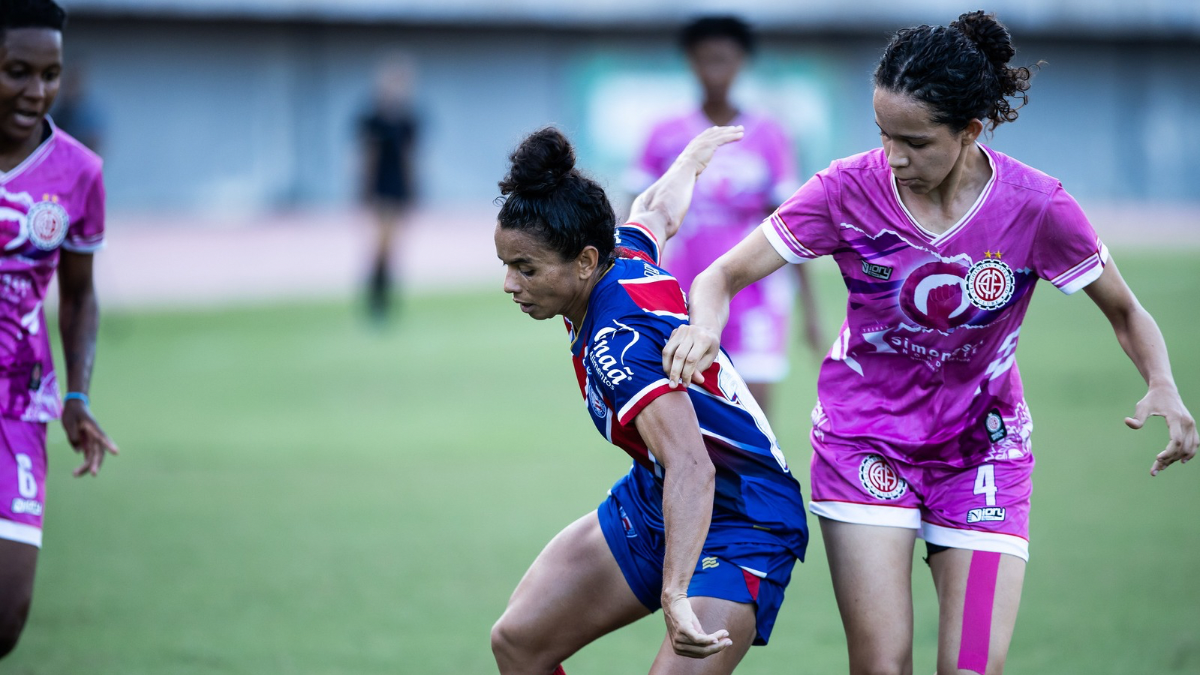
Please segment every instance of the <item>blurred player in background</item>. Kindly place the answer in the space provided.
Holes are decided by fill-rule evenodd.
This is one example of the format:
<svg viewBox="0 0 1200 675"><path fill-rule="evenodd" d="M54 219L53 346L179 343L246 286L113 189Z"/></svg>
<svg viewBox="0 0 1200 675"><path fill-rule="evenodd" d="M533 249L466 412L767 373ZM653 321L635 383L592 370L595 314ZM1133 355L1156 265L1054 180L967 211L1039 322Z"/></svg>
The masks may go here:
<svg viewBox="0 0 1200 675"><path fill-rule="evenodd" d="M981 133L1018 117L1008 98L1026 101L1031 71L1007 66L1014 53L1009 32L983 11L964 14L948 27L921 26L896 32L875 71L874 111L884 147L837 161L811 179L771 217L697 279L690 298L692 323L674 334L663 356L670 380L694 386L716 355L732 294L783 266L832 254L850 288L846 323L821 369L814 413L811 510L820 520L847 639L851 673L912 672L911 562L916 537L925 539L940 609L937 673L1000 673L1004 666L1018 610L1028 552L1028 523L1034 461L1030 444L1032 425L1015 359L1020 329L1035 283L1043 278L1067 295L1083 289L1108 318L1120 343L1149 386L1127 425L1138 430L1151 414L1166 418L1171 442L1153 463L1151 474L1194 456L1198 441L1195 425L1174 384L1162 333L1129 289L1083 212L1059 181L976 142Z"/></svg>
<svg viewBox="0 0 1200 675"><path fill-rule="evenodd" d="M683 115L661 121L654 128L628 180L630 192L641 191L664 173L693 136L709 126L735 124L745 128L744 140L720 152L697 182L692 204L679 233L665 252L665 264L687 292L696 276L760 224L761 220L799 187L792 144L781 124L765 114L737 108L730 99L730 89L755 45L749 26L736 17L705 17L688 24L681 33L680 42L704 96L700 107ZM748 287L734 299L721 342L763 409L770 413L771 385L786 377L789 323L798 282L805 341L814 354L823 355L829 346L822 338L816 304L804 267L795 267L796 279L781 274L770 276Z"/></svg>
<svg viewBox="0 0 1200 675"><path fill-rule="evenodd" d="M414 151L417 134L417 122L412 103L416 72L413 62L408 56L394 55L379 68L373 105L360 122L363 168L363 196L372 213L375 227L375 243L367 285L367 300L369 316L378 321L386 320L393 305L394 274L391 265L394 239L401 237L414 200Z"/></svg>
<svg viewBox="0 0 1200 675"><path fill-rule="evenodd" d="M752 644L767 643L796 559L805 555L807 525L800 486L790 473L764 415L723 353L708 370L707 386L672 392L661 370L661 351L671 331L688 320L684 297L677 281L658 265L660 246L674 235L687 208L695 180L719 146L741 138L741 127L716 127L698 134L661 178L634 201L630 222L616 229L614 212L601 187L574 169L574 153L567 139L551 128L533 134L513 153L511 171L499 185L505 198L495 233L496 252L507 268L504 288L529 316L541 320L563 315L568 327L574 368L589 413L600 434L635 458L630 472L615 484L600 507L571 524L549 543L522 579L492 634L493 652L503 675L561 675L563 660L601 636L663 608L668 632L650 672L722 674L732 672Z"/></svg>
<svg viewBox="0 0 1200 675"><path fill-rule="evenodd" d="M66 13L51 0L0 0L0 186L0 296L0 458L0 658L14 649L28 615L42 531L46 469L46 423L61 416L69 442L85 459L74 475L97 475L106 454L118 451L90 414L88 396L98 324L98 309L93 285L92 254L103 244L105 198L100 159L73 138L56 128L47 116L58 90L62 66L62 32ZM67 394L61 399L42 310L47 286L57 270L60 292L59 319L67 373Z"/></svg>

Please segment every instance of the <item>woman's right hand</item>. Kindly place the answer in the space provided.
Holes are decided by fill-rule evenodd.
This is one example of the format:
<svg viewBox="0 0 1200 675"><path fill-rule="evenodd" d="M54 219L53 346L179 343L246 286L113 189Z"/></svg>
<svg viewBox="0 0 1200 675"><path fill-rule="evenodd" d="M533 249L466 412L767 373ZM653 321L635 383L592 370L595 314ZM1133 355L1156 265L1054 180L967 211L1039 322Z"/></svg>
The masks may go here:
<svg viewBox="0 0 1200 675"><path fill-rule="evenodd" d="M711 329L701 326L686 324L675 328L663 350L663 368L667 375L672 389L682 384L686 389L693 381L701 385L704 381L703 372L709 368L717 357L720 347L720 335Z"/></svg>

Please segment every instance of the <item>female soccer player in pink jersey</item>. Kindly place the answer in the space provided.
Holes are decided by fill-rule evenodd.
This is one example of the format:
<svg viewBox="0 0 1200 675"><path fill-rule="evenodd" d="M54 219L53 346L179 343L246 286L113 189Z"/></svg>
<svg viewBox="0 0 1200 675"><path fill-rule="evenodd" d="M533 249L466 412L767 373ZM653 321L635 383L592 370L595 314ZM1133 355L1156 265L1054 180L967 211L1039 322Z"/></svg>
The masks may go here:
<svg viewBox="0 0 1200 675"><path fill-rule="evenodd" d="M1138 303L1080 208L1057 180L976 142L983 130L1017 119L1009 97L1025 102L1031 72L1006 65L1014 53L1008 32L993 16L973 11L946 27L921 26L898 31L875 70L874 111L884 147L838 161L811 179L755 231L697 278L691 297L692 325L677 330L664 351L663 364L672 382L697 383L715 354L732 295L783 266L831 254L839 266L849 291L846 321L820 372L812 435L811 510L820 520L847 639L852 673L912 672L911 559L916 536L925 539L940 605L938 674L1002 672L1017 614L1026 561L1031 485L1030 417L1013 353L1036 279L1044 279L1068 295L1083 289L1109 319L1120 343L1149 385L1126 424L1137 430L1152 414L1165 417L1171 441L1152 463L1151 474L1194 456L1198 441L1195 424L1174 384L1163 338L1154 320Z"/></svg>
<svg viewBox="0 0 1200 675"><path fill-rule="evenodd" d="M680 41L704 94L700 108L656 123L628 181L633 191L643 190L666 171L692 138L711 125L737 124L745 129L743 140L719 153L697 182L691 206L679 232L665 252L665 264L687 292L696 276L746 235L799 187L792 145L781 123L766 115L734 106L728 93L755 43L749 27L737 17L703 17L685 26ZM746 287L732 302L721 343L762 407L769 413L771 385L782 380L788 372L787 339L795 291L798 284L805 340L814 353L822 354L829 344L821 334L815 300L804 267L796 267L796 280L778 274Z"/></svg>
<svg viewBox="0 0 1200 675"><path fill-rule="evenodd" d="M12 651L21 633L30 605L36 563L41 542L46 468L46 423L61 416L69 443L86 458L74 475L97 474L106 454L117 450L92 417L87 400L99 317L92 279L92 253L102 245L104 230L104 195L100 158L54 126L47 115L57 93L62 66L62 31L66 13L51 0L0 0L0 242L0 444L0 623L0 658ZM61 401L43 314L46 289L56 269L60 288L59 318L66 363L68 393Z"/></svg>

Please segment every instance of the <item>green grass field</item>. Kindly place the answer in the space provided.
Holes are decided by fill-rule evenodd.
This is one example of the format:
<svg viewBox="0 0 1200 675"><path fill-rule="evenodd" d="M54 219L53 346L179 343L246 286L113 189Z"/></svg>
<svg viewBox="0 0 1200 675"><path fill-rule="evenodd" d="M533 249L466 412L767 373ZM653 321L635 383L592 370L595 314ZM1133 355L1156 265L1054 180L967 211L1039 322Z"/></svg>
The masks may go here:
<svg viewBox="0 0 1200 675"><path fill-rule="evenodd" d="M95 480L69 477L76 460L56 426L51 437L46 533L32 615L21 644L0 670L17 675L492 673L489 628L529 563L557 530L596 505L629 461L597 436L578 398L561 323L529 321L500 292L493 293L413 298L396 331L370 332L350 306L301 306L198 313L110 313L105 316L93 400L95 413L123 450ZM1066 298L1043 283L1026 323L1019 358L1037 428L1032 558L1009 662L1009 673L1200 673L1200 591L1195 574L1200 549L1200 465L1176 466L1152 480L1147 469L1167 438L1160 419L1147 431L1131 432L1121 423L1145 389L1099 313L1083 294ZM797 569L770 647L752 650L739 673L845 673L845 647L819 534L815 534L807 563ZM1200 413L1200 356L1194 346L1200 279L1194 251L1159 259L1117 251L1124 274L1165 330L1184 398ZM645 672L663 634L657 615L588 647L566 664L571 675ZM808 417L815 397L812 361L801 354L772 420L807 495ZM915 673L934 672L935 598L927 571L917 561ZM817 267L831 337L845 296L831 265Z"/></svg>

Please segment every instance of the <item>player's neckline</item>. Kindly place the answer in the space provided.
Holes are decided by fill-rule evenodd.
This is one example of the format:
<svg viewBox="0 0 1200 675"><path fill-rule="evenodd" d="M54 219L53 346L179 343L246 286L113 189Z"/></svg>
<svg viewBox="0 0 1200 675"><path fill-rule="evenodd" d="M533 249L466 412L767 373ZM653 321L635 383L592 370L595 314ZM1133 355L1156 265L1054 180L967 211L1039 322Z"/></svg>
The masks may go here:
<svg viewBox="0 0 1200 675"><path fill-rule="evenodd" d="M934 233L925 228L906 206L899 192L899 187L895 176L889 169L889 180L895 201L919 234L925 238L933 245L939 245L961 231L967 224L979 211L991 192L997 177L997 166L990 150L981 144L976 143L986 157L991 169L991 175L973 204L958 221L941 233Z"/></svg>
<svg viewBox="0 0 1200 675"><path fill-rule="evenodd" d="M57 135L57 128L48 117L44 117L45 122L49 125L50 132L28 156L8 171L0 171L0 183L7 183L34 166L44 158Z"/></svg>

